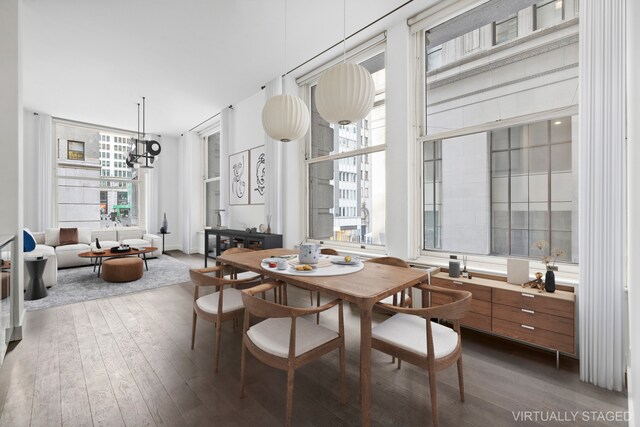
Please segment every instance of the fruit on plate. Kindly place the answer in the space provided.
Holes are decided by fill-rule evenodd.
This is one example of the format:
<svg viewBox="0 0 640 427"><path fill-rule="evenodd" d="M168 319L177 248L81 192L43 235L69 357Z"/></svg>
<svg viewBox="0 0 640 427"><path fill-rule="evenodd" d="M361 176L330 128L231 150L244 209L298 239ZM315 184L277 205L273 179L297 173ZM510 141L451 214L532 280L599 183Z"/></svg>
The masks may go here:
<svg viewBox="0 0 640 427"><path fill-rule="evenodd" d="M348 255L344 257L344 260L346 263L350 263L352 261L352 257Z"/></svg>
<svg viewBox="0 0 640 427"><path fill-rule="evenodd" d="M298 271L309 271L313 270L313 267L309 265L305 264L306 265L299 265L294 268Z"/></svg>
<svg viewBox="0 0 640 427"><path fill-rule="evenodd" d="M275 268L277 267L277 263L275 262L269 262L268 265L270 268Z"/></svg>

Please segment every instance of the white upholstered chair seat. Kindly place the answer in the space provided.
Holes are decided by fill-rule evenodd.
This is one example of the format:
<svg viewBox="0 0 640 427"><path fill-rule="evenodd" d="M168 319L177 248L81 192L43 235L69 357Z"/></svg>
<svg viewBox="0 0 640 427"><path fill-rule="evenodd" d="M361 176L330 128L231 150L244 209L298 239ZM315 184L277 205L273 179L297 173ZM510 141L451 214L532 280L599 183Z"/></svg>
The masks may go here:
<svg viewBox="0 0 640 427"><path fill-rule="evenodd" d="M286 317L284 318L269 318L253 326L247 331L247 335L256 346L266 352L279 357L287 358L289 353L289 347L291 328L291 318ZM338 333L300 317L297 317L296 328L296 347L295 355L296 357L322 345L338 337Z"/></svg>
<svg viewBox="0 0 640 427"><path fill-rule="evenodd" d="M226 313L243 308L241 293L239 290L232 288L228 288L224 290L223 305L223 312ZM200 309L208 313L217 314L218 310L219 292L215 292L201 297L196 300L196 303Z"/></svg>
<svg viewBox="0 0 640 427"><path fill-rule="evenodd" d="M245 280L258 279L261 275L257 273L248 271L244 272L237 273L237 278L234 280ZM231 280L231 275L228 275L224 276L225 281L226 280Z"/></svg>
<svg viewBox="0 0 640 427"><path fill-rule="evenodd" d="M403 349L427 357L426 329L426 322L424 318L418 316L399 313L394 315L379 325L373 328L372 333L372 337L384 342L394 345ZM445 357L455 351L458 341L458 335L453 329L431 321L434 347L434 355L436 359Z"/></svg>

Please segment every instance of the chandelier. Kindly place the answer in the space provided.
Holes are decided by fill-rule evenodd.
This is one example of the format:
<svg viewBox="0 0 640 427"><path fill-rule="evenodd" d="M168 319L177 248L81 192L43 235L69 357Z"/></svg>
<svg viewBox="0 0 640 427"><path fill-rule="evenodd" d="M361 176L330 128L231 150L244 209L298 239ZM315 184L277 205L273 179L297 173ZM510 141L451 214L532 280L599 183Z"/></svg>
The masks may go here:
<svg viewBox="0 0 640 427"><path fill-rule="evenodd" d="M153 168L152 164L154 163L156 156L160 154L161 150L160 142L148 139L145 130L145 125L146 121L145 116L145 108L146 98L142 96L142 116L143 120L142 125L142 135L140 132L140 103L137 104L138 110L138 121L137 138L133 139L132 149L127 156L126 163L129 168ZM140 162L142 158L144 162Z"/></svg>

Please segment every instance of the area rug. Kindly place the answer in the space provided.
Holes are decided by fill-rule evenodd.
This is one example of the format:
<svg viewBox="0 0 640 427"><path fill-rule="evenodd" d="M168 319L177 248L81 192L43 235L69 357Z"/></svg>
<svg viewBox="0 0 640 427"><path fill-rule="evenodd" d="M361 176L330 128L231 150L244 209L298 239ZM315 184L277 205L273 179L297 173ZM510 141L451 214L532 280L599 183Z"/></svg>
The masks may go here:
<svg viewBox="0 0 640 427"><path fill-rule="evenodd" d="M185 282L189 282L189 266L181 261L166 255L148 261L149 272L145 270L142 278L133 282L121 283L108 283L99 278L91 266L62 269L58 271L57 285L48 289L48 297L38 300L24 302L26 311L37 310L101 298L142 291Z"/></svg>

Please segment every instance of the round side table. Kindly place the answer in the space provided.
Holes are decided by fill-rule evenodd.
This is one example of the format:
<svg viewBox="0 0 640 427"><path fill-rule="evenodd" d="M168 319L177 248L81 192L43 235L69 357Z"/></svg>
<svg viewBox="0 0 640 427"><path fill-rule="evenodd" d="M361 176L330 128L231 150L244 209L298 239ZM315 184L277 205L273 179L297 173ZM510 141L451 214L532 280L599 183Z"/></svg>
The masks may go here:
<svg viewBox="0 0 640 427"><path fill-rule="evenodd" d="M42 278L47 261L46 256L41 258L25 258L25 265L28 271L30 277L30 281L24 299L28 301L41 299L47 297L48 293L45 286Z"/></svg>

